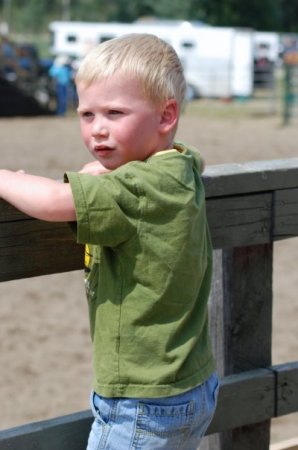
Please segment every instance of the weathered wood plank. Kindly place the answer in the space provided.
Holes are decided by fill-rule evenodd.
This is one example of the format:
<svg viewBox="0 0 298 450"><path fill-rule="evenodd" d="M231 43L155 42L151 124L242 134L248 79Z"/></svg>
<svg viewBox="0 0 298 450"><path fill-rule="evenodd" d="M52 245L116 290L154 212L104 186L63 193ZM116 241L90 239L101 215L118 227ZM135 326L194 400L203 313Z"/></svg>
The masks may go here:
<svg viewBox="0 0 298 450"><path fill-rule="evenodd" d="M292 413L298 411L298 361L295 362L276 366L274 366L274 370L276 375L277 381L277 400L276 415L279 416L286 414ZM297 425L297 431L298 429L298 423Z"/></svg>
<svg viewBox="0 0 298 450"><path fill-rule="evenodd" d="M205 186L206 194L207 198L212 197L218 197L257 192L265 192L282 189L297 187L298 171L298 158L291 158L284 160L258 161L248 162L241 164L228 164L208 166L205 171L203 179Z"/></svg>
<svg viewBox="0 0 298 450"><path fill-rule="evenodd" d="M223 374L227 375L253 369L271 366L272 314L272 284L273 262L273 248L271 244L253 246L229 249L223 251L222 267L223 287L224 298L223 303L225 330L224 338L225 342L225 370Z"/></svg>
<svg viewBox="0 0 298 450"><path fill-rule="evenodd" d="M252 245L268 243L273 240L298 235L298 189L297 185L298 175L298 157L290 160L281 161L249 163L241 165L227 165L208 168L205 180L207 188L207 211L214 248L222 248ZM77 247L68 225L62 224L43 224L24 215L2 200L0 200L0 280L5 280L71 270L82 267L82 249Z"/></svg>
<svg viewBox="0 0 298 450"><path fill-rule="evenodd" d="M224 338L225 332L224 330L225 326L224 317L225 315L223 306L222 259L222 250L215 250L213 253L213 272L211 290L208 304L209 324L212 349L216 362L217 372L220 379L224 378L225 366L225 343ZM200 444L200 450L220 450L223 446L222 438L223 433L216 432L208 435L203 438Z"/></svg>
<svg viewBox="0 0 298 450"><path fill-rule="evenodd" d="M3 431L0 431L0 446L1 450L78 450L85 449L90 428L92 422L91 413L87 411L49 420L30 424Z"/></svg>
<svg viewBox="0 0 298 450"><path fill-rule="evenodd" d="M259 369L226 376L222 381L218 401L218 406L212 422L208 429L208 434L216 432L224 431L264 421L274 416L275 408L275 379L274 374L271 370L265 369Z"/></svg>
<svg viewBox="0 0 298 450"><path fill-rule="evenodd" d="M220 390L218 410L207 433L228 429L248 423L252 423L272 416L274 409L274 374L269 370L259 370L230 376L223 380ZM13 449L22 450L54 450L82 450L86 444L92 420L90 412L86 411L71 415L22 426L0 432L0 450L9 450ZM255 411L256 402L258 406L258 412Z"/></svg>
<svg viewBox="0 0 298 450"><path fill-rule="evenodd" d="M83 247L76 244L73 233L68 225L57 223L53 224L32 219L21 221L15 221L7 223L0 223L0 281L5 281L15 279L61 272L79 269L83 266Z"/></svg>
<svg viewBox="0 0 298 450"><path fill-rule="evenodd" d="M278 383L275 372L287 377L287 388L289 392L297 388L297 377L298 363L279 365L265 369L258 369L227 376L221 381L217 410L211 424L208 429L207 434L228 430L245 426L248 431L250 425L268 420L276 414L276 399L279 394ZM14 449L23 450L50 450L54 449L61 450L81 450L85 447L92 420L91 411L84 411L70 415L13 428L8 430L0 431L0 450L10 450ZM293 411L291 403L286 403L284 407L280 409L280 414L287 414ZM256 448L255 444L249 448Z"/></svg>
<svg viewBox="0 0 298 450"><path fill-rule="evenodd" d="M292 237L297 236L298 224L298 188L296 189L289 189L276 191L274 197L274 215L273 219L274 227L274 240L288 238ZM298 177L297 179L297 185L298 183Z"/></svg>
<svg viewBox="0 0 298 450"><path fill-rule="evenodd" d="M222 358L224 366L224 374L228 375L258 368L271 366L272 313L272 283L273 249L272 243L247 247L240 247L223 250L222 269L223 296L222 305L224 313L224 333L222 337L224 341L224 354ZM245 450L250 448L253 434L260 435L254 445L254 450L262 450L269 449L270 437L270 421L265 419L262 424L250 425L248 421L244 428L235 429L225 435L220 450ZM259 407L253 409L251 414L256 414Z"/></svg>
<svg viewBox="0 0 298 450"><path fill-rule="evenodd" d="M74 241L74 235L67 224L47 223L28 218L16 212L17 220L0 221L0 281L78 269L82 267L82 249L77 246ZM248 196L235 196L207 200L207 212L214 248L222 248L260 244L270 242L274 237L279 238L298 234L298 228L292 218L297 216L294 209L291 217L289 211L289 204L294 202L297 190L293 193L288 191L279 197L276 195L277 208L273 203L272 194L265 193ZM0 201L0 218L3 205ZM11 207L11 218L15 210ZM290 199L286 204L286 198ZM273 226L277 227L276 232Z"/></svg>
<svg viewBox="0 0 298 450"><path fill-rule="evenodd" d="M19 220L24 221L25 219L29 219L29 217L24 214L16 209L11 205L2 199L0 199L0 223L3 222L9 222Z"/></svg>
<svg viewBox="0 0 298 450"><path fill-rule="evenodd" d="M260 244L270 242L272 233L271 231L272 223L272 194L268 193L260 194L226 197L211 199L207 199L207 214L214 248L222 248Z"/></svg>

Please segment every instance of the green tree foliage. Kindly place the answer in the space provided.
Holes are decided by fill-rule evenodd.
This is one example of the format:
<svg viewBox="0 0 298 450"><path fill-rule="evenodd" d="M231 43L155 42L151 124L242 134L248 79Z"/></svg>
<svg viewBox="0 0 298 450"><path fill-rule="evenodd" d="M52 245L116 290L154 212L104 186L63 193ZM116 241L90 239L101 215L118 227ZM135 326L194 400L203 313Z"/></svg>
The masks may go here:
<svg viewBox="0 0 298 450"><path fill-rule="evenodd" d="M282 26L280 29L285 32L298 32L298 23L297 19L298 15L298 1L296 0L280 0L280 9L279 11L281 19Z"/></svg>
<svg viewBox="0 0 298 450"><path fill-rule="evenodd" d="M94 21L109 21L132 22L140 17L151 16L166 19L200 20L213 25L224 26L246 27L261 30L272 30L286 32L298 32L298 0L292 0L240 0L127 0L0 0L0 19L5 6L10 5L11 17L11 24L14 31L30 31L35 32L47 29L47 24L52 20L62 20L66 8L68 6L71 20Z"/></svg>
<svg viewBox="0 0 298 450"><path fill-rule="evenodd" d="M47 2L43 0L28 0L26 3L26 7L22 10L20 16L20 21L22 26L25 30L29 30L33 32L39 32L43 28L45 21L47 10Z"/></svg>
<svg viewBox="0 0 298 450"><path fill-rule="evenodd" d="M198 0L197 3L203 14L205 20L214 25L223 26L228 26L252 28L260 30L275 30L280 27L280 0L262 0L262 3L258 0L211 0Z"/></svg>

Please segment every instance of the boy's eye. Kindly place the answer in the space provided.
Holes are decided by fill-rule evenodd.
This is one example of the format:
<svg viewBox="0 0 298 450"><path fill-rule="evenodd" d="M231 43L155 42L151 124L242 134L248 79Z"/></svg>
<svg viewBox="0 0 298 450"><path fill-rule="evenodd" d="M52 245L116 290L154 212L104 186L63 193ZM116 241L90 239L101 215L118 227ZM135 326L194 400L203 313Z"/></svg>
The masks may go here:
<svg viewBox="0 0 298 450"><path fill-rule="evenodd" d="M112 115L119 115L123 114L123 112L119 110L114 109L110 109L112 110L109 110L109 114Z"/></svg>
<svg viewBox="0 0 298 450"><path fill-rule="evenodd" d="M88 120L94 116L94 114L90 111L85 111L81 110L83 111L78 110L79 117L82 119Z"/></svg>
<svg viewBox="0 0 298 450"><path fill-rule="evenodd" d="M81 115L83 118L89 118L93 116L93 113L89 111L84 111L86 112L82 112Z"/></svg>

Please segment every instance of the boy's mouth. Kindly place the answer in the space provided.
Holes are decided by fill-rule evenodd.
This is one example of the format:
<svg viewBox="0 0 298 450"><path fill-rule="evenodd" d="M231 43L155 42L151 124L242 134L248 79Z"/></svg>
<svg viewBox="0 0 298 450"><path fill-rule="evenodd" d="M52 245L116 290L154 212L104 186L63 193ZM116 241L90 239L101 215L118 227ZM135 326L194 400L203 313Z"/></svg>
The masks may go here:
<svg viewBox="0 0 298 450"><path fill-rule="evenodd" d="M112 152L113 150L113 148L106 146L102 145L98 145L94 147L94 153L101 156L104 156Z"/></svg>

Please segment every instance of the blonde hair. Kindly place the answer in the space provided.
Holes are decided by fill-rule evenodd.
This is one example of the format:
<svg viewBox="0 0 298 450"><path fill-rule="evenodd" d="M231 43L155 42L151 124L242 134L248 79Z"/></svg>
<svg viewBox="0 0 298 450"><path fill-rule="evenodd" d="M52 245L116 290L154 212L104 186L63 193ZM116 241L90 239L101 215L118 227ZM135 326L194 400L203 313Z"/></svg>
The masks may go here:
<svg viewBox="0 0 298 450"><path fill-rule="evenodd" d="M139 81L144 91L145 96L155 104L159 105L169 99L174 98L180 107L184 100L186 85L182 65L174 49L167 43L154 35L146 34L128 34L102 43L90 50L81 63L76 76L76 83L81 82L89 85L95 81L112 76L115 72L120 71L124 75L136 77Z"/></svg>

